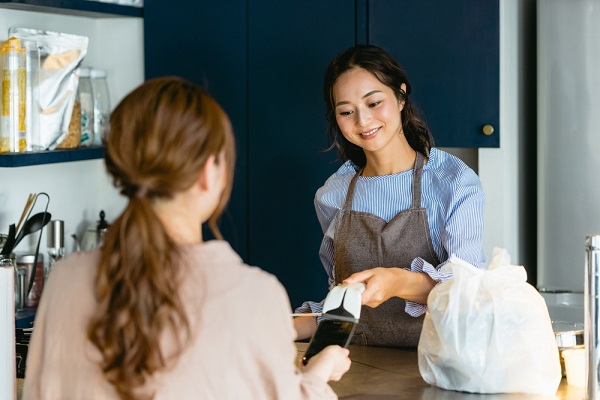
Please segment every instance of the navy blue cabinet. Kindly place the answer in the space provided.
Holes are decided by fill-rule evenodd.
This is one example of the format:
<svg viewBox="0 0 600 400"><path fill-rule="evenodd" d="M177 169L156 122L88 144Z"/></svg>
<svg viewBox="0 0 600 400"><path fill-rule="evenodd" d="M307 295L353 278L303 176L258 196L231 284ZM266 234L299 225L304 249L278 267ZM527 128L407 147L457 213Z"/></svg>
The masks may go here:
<svg viewBox="0 0 600 400"><path fill-rule="evenodd" d="M406 68L415 88L415 100L421 106L439 144L446 146L477 147L498 145L498 0L458 0L450 2L433 1L421 6L419 1L349 0L308 0L292 2L276 0L235 0L213 1L175 0L146 0L144 9L145 29L145 70L147 78L165 75L179 75L201 84L211 92L231 117L238 145L235 185L231 202L221 224L223 233L247 263L258 266L276 275L286 288L294 307L304 300L321 300L327 292L326 276L318 256L322 233L315 214L313 202L315 192L339 166L336 152L323 152L328 147L322 89L323 73L329 61L339 52L358 43L378 44L393 53ZM481 133L482 125L493 125L497 131L489 137ZM489 32L479 33L480 28L489 23Z"/></svg>
<svg viewBox="0 0 600 400"><path fill-rule="evenodd" d="M314 210L313 201L315 191L337 167L335 154L322 152L327 147L326 128L322 95L322 77L327 63L338 52L354 44L356 22L354 0L286 2L271 0L252 1L236 0L201 2L186 0L146 0L144 9L145 25L145 78L167 75L178 75L203 85L212 93L231 117L237 140L238 150L235 184L230 204L221 224L224 236L247 262L274 273L288 290L293 306L298 306L304 299L321 300L327 292L327 279L317 255L322 235Z"/></svg>
<svg viewBox="0 0 600 400"><path fill-rule="evenodd" d="M392 54L405 68L414 90L413 99L422 111L438 146L474 148L485 147L499 147L499 0L430 0L426 1L404 0L368 0L368 42L383 47Z"/></svg>
<svg viewBox="0 0 600 400"><path fill-rule="evenodd" d="M223 216L220 224L223 235L244 258L247 253L247 173L247 95L247 16L245 0L229 0L205 2L190 0L146 0L144 7L144 33L145 75L146 79L168 75L176 75L197 83L206 88L216 99L230 116L236 137L237 145L237 162L235 178L235 187L228 207Z"/></svg>
<svg viewBox="0 0 600 400"><path fill-rule="evenodd" d="M338 166L335 154L322 152L328 147L322 90L323 73L328 63L338 52L354 44L355 26L354 0L325 1L315 0L288 2L277 0L249 1L248 51L248 188L249 260L278 276L287 289L294 306L300 305L302 300L322 300L327 292L327 279L318 256L322 233L316 217L313 201L316 190Z"/></svg>

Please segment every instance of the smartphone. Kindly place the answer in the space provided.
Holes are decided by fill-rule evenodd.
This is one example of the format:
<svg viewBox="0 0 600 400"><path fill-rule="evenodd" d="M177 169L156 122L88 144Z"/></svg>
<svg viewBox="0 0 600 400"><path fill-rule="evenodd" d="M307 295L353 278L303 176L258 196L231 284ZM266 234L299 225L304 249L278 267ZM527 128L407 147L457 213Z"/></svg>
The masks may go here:
<svg viewBox="0 0 600 400"><path fill-rule="evenodd" d="M309 359L329 345L338 345L342 347L347 347L350 342L356 326L356 322L334 319L324 319L319 324L315 333L310 342L307 350L302 360L303 365L306 365Z"/></svg>

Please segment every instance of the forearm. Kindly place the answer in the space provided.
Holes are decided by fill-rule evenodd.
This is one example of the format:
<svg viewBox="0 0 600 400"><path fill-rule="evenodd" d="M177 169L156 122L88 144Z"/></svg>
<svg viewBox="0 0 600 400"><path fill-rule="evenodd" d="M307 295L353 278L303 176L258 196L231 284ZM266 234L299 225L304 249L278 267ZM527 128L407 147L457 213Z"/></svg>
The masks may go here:
<svg viewBox="0 0 600 400"><path fill-rule="evenodd" d="M397 278L398 282L395 286L396 288L395 296L410 301L422 304L427 304L428 295L435 286L437 282L431 278L428 274L419 272L413 272L398 268L396 268L395 274Z"/></svg>
<svg viewBox="0 0 600 400"><path fill-rule="evenodd" d="M316 318L311 316L300 316L294 318L293 322L296 330L297 336L296 340L302 340L311 338L314 334L316 330L317 326Z"/></svg>

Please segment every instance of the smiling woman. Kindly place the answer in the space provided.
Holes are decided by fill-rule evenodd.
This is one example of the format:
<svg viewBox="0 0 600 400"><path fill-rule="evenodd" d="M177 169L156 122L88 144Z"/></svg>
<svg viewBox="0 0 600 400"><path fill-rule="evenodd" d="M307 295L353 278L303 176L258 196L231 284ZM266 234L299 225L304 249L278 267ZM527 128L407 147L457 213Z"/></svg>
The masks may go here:
<svg viewBox="0 0 600 400"><path fill-rule="evenodd" d="M458 158L433 147L433 137L410 98L412 88L402 67L384 50L375 46L358 45L341 53L332 60L325 73L324 94L332 149L336 147L343 164L315 194L315 207L324 235L319 254L329 278L329 284L365 282L367 286L362 298L361 323L354 336L354 344L416 347L419 338L428 294L437 283L451 278L438 272L452 254L478 267L486 265L482 247L483 217L485 198L478 176ZM317 326L315 318L297 318L294 322L300 339L312 336ZM296 313L322 312L322 302L305 302Z"/></svg>

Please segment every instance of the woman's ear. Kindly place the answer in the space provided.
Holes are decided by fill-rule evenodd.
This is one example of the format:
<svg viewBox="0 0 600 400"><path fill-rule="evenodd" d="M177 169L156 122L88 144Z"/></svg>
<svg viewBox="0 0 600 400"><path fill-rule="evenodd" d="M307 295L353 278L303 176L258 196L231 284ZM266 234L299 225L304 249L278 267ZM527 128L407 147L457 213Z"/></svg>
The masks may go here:
<svg viewBox="0 0 600 400"><path fill-rule="evenodd" d="M217 183L218 179L218 166L215 155L211 155L207 160L200 174L199 181L198 181L200 189L203 191L208 191L212 190Z"/></svg>
<svg viewBox="0 0 600 400"><path fill-rule="evenodd" d="M406 84L404 83L402 83L400 87L401 93L402 91L402 95L401 100L400 98L398 102L399 108L399 110L402 111L404 107L405 103L406 89Z"/></svg>

